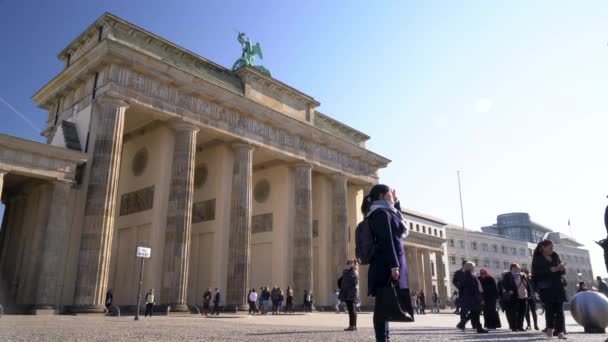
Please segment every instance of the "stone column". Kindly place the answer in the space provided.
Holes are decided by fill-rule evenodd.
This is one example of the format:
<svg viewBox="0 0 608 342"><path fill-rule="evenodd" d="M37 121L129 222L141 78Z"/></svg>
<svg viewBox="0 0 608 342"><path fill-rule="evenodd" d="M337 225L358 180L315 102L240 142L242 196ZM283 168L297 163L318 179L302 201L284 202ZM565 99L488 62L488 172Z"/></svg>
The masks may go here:
<svg viewBox="0 0 608 342"><path fill-rule="evenodd" d="M199 127L185 122L178 122L171 125L175 133L175 141L173 153L170 185L163 263L162 286L160 296L162 303L171 307L171 311L184 312L188 311L187 301L187 287L189 254L190 253L193 189L196 143L196 137Z"/></svg>
<svg viewBox="0 0 608 342"><path fill-rule="evenodd" d="M233 143L234 159L232 189L231 199L228 262L228 277L226 293L226 306L232 309L244 308L246 303L247 289L249 282L250 262L251 244L250 246L251 234L252 192L252 168L253 146L243 143Z"/></svg>
<svg viewBox="0 0 608 342"><path fill-rule="evenodd" d="M416 268L418 280L418 288L415 290L418 291L422 290L426 292L424 287L425 279L424 274L423 259L422 252L419 248L416 254Z"/></svg>
<svg viewBox="0 0 608 342"><path fill-rule="evenodd" d="M443 253L439 252L435 253L437 273L438 295L441 300L441 306L445 308L446 301L448 296L447 291L445 284L445 265L443 262Z"/></svg>
<svg viewBox="0 0 608 342"><path fill-rule="evenodd" d="M426 271L425 274L425 298L427 303L427 307L432 307L432 295L433 291L432 284L432 266L430 256L430 250L426 249L424 252L424 257L425 263L424 267Z"/></svg>
<svg viewBox="0 0 608 342"><path fill-rule="evenodd" d="M348 251L348 237L347 192L347 177L340 175L334 175L332 178L332 240L331 248L332 252L332 265L331 272L332 286L336 286L338 277L340 277L345 266L346 260L349 256Z"/></svg>
<svg viewBox="0 0 608 342"><path fill-rule="evenodd" d="M4 178L7 173L6 171L0 170L0 203L2 199L2 194L3 188Z"/></svg>
<svg viewBox="0 0 608 342"><path fill-rule="evenodd" d="M295 208L294 229L293 234L294 238L293 253L293 286L300 294L305 290L313 290L313 247L312 242L313 238L312 229L312 180L311 176L312 166L306 163L299 163L295 165Z"/></svg>
<svg viewBox="0 0 608 342"><path fill-rule="evenodd" d="M127 103L121 100L109 97L101 97L96 99L94 104L93 118L97 124L93 150L89 170L88 187L81 236L73 311L78 312L103 312L105 308L104 303L108 280L112 239L114 230L114 225L123 136L125 111L128 107Z"/></svg>
<svg viewBox="0 0 608 342"><path fill-rule="evenodd" d="M67 215L71 183L56 181L53 185L51 196L51 200L48 221L46 228L40 271L38 275L38 285L36 295L36 301L35 310L55 310L57 289L60 279L57 277L62 274L61 269L63 266L63 256L67 247L67 242L66 237L69 233Z"/></svg>
<svg viewBox="0 0 608 342"><path fill-rule="evenodd" d="M419 275L417 263L418 263L418 257L417 259L418 249L415 247L408 247L409 255L407 260L408 266L408 276L410 292L418 291L420 286L419 283Z"/></svg>

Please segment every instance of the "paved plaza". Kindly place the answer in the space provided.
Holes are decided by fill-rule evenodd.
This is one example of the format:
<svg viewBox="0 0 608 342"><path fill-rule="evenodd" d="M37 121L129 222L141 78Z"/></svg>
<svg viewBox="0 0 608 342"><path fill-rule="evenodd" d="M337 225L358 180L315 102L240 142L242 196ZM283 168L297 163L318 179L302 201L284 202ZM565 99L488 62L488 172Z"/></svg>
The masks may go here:
<svg viewBox="0 0 608 342"><path fill-rule="evenodd" d="M0 341L155 341L299 341L373 341L372 315L364 312L358 316L359 332L345 332L341 330L347 325L348 314L321 313L307 314L268 316L222 315L212 318L205 318L199 315L163 316L156 316L152 318L143 318L138 322L133 321L133 316L113 317L91 316L26 316L6 315L0 319ZM513 333L504 329L498 330L485 335L476 334L471 328L463 333L455 328L458 316L446 313L417 316L416 323L392 323L391 341L523 341L548 340L539 332L531 332ZM604 334L583 334L583 330L567 312L567 329L570 333L567 338L572 341L605 341L608 335ZM544 317L540 316L540 327L544 327ZM506 326L506 318L502 315L502 321Z"/></svg>

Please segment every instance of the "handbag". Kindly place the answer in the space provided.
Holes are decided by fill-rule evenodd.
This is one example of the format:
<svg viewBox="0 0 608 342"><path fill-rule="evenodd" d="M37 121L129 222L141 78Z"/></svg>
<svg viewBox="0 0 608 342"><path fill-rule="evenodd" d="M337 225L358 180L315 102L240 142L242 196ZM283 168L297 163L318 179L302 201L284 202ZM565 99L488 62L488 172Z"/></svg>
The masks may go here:
<svg viewBox="0 0 608 342"><path fill-rule="evenodd" d="M414 322L414 316L409 289L403 289L397 288L394 282L390 281L390 286L381 287L377 290L374 315L377 315L387 321L400 322Z"/></svg>
<svg viewBox="0 0 608 342"><path fill-rule="evenodd" d="M501 298L503 303L507 304L511 301L512 297L510 293L506 291L502 293L502 298Z"/></svg>

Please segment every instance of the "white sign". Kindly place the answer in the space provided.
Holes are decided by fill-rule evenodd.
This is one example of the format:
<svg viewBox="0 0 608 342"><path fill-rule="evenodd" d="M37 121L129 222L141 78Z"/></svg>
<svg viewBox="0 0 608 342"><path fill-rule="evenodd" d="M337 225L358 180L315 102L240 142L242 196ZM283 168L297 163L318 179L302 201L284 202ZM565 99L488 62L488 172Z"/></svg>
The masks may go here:
<svg viewBox="0 0 608 342"><path fill-rule="evenodd" d="M151 254L151 248L145 247L137 247L137 249L136 256L142 258L150 258Z"/></svg>

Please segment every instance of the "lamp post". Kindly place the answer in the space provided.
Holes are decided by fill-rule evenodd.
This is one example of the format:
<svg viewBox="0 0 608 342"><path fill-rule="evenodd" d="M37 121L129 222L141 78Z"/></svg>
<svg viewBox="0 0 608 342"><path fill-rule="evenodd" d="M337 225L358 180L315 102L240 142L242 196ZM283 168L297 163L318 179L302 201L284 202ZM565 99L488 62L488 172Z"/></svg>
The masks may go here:
<svg viewBox="0 0 608 342"><path fill-rule="evenodd" d="M459 193L460 203L461 217L462 225L464 236L465 259L469 260L468 259L468 245L467 234L465 226L464 216L463 209L462 196L461 191L460 174L459 176L460 171L457 171L458 183Z"/></svg>

